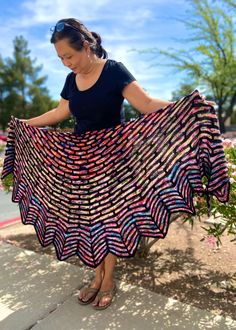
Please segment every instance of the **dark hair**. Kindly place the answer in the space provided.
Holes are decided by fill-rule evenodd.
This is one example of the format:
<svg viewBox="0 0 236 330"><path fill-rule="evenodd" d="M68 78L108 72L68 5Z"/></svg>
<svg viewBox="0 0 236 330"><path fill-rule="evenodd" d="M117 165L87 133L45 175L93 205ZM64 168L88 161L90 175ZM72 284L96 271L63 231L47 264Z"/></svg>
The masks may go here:
<svg viewBox="0 0 236 330"><path fill-rule="evenodd" d="M101 38L99 34L95 32L90 32L79 20L72 18L62 19L56 23L65 23L65 27L61 31L57 31L55 26L51 37L50 42L54 44L58 41L64 39L68 39L69 45L74 49L79 51L84 48L83 41L86 40L89 42L90 48L94 54L95 54L100 58L107 58L108 56L106 50L102 47L101 42L102 42Z"/></svg>

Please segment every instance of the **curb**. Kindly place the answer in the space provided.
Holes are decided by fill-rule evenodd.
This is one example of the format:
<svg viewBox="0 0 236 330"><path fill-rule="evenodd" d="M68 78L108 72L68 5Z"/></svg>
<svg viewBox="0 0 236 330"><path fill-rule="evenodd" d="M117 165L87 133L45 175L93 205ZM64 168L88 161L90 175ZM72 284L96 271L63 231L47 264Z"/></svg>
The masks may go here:
<svg viewBox="0 0 236 330"><path fill-rule="evenodd" d="M0 229L1 229L9 225L13 224L17 222L20 222L21 220L21 219L18 215L18 217L11 218L0 222Z"/></svg>

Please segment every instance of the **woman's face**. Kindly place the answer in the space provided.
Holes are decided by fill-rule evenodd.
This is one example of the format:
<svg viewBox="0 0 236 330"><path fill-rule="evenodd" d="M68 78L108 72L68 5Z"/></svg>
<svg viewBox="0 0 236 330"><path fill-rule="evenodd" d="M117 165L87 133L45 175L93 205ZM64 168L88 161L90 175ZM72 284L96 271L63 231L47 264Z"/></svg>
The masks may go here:
<svg viewBox="0 0 236 330"><path fill-rule="evenodd" d="M88 46L86 44L85 46L82 50L78 51L70 47L70 46L67 39L62 39L64 40L57 41L54 45L55 48L58 56L61 60L63 64L74 72L75 74L80 73L82 74L86 72L88 68L89 64L89 57L88 57L90 50Z"/></svg>

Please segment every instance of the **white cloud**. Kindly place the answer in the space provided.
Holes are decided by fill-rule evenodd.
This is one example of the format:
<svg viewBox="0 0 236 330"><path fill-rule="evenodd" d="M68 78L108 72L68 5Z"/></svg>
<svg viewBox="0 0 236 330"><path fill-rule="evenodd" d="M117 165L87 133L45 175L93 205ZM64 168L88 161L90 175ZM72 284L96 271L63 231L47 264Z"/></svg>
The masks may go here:
<svg viewBox="0 0 236 330"><path fill-rule="evenodd" d="M110 0L105 0L93 1L93 5L92 3L85 0L76 1L72 0L60 1L62 0L41 0L31 1L22 2L22 6L27 12L23 17L21 21L22 26L31 26L40 23L47 23L54 22L64 17L80 17L84 19L91 19L91 17L95 16L98 10L102 7L110 2Z"/></svg>
<svg viewBox="0 0 236 330"><path fill-rule="evenodd" d="M126 23L133 24L135 24L136 29L137 28L143 26L147 21L148 20L152 18L154 13L149 9L147 8L136 8L134 11L134 9L124 13L123 18Z"/></svg>

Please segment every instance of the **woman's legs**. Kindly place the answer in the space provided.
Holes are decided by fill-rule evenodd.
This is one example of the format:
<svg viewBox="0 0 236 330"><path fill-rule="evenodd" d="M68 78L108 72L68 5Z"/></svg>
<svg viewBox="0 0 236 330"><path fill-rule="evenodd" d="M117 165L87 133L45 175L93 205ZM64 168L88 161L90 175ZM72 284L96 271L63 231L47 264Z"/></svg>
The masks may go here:
<svg viewBox="0 0 236 330"><path fill-rule="evenodd" d="M116 256L110 253L109 253L104 260L104 267L105 273L102 281L101 290L104 291L111 290L113 287L114 282L113 275L114 270L117 258ZM96 297L93 303L93 305L97 305L101 306L105 305L111 300L111 296L109 295L101 298L99 302L98 299L99 301L98 297Z"/></svg>
<svg viewBox="0 0 236 330"><path fill-rule="evenodd" d="M99 266L95 268L95 276L90 286L92 288L100 288L104 275L105 261L103 261ZM91 292L86 294L86 293L87 292L82 290L79 295L79 296L82 300L86 301L94 294L92 293Z"/></svg>

